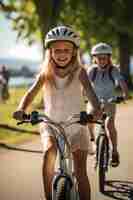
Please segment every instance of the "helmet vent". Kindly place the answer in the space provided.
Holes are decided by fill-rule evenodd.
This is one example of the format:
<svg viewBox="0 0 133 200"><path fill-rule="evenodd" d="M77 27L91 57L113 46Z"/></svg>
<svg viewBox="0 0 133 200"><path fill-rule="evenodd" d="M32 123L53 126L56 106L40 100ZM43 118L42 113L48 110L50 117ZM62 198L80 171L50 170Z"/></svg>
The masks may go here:
<svg viewBox="0 0 133 200"><path fill-rule="evenodd" d="M103 45L103 46L100 47L103 49L107 49L107 47Z"/></svg>
<svg viewBox="0 0 133 200"><path fill-rule="evenodd" d="M60 32L57 28L56 33L58 37L60 34Z"/></svg>
<svg viewBox="0 0 133 200"><path fill-rule="evenodd" d="M70 32L69 31L68 36L70 36L74 33L72 32Z"/></svg>
<svg viewBox="0 0 133 200"><path fill-rule="evenodd" d="M51 39L53 36L50 34L48 34L48 38Z"/></svg>
<svg viewBox="0 0 133 200"><path fill-rule="evenodd" d="M64 29L64 35L66 35L67 31L67 29Z"/></svg>
<svg viewBox="0 0 133 200"><path fill-rule="evenodd" d="M52 33L55 37L56 35L55 31L52 31Z"/></svg>

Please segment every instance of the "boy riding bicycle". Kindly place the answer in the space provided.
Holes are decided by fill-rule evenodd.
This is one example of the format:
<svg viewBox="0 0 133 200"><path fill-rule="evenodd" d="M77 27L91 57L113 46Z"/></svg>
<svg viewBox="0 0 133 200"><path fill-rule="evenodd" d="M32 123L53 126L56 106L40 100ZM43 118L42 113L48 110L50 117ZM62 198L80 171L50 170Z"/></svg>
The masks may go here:
<svg viewBox="0 0 133 200"><path fill-rule="evenodd" d="M112 97L114 96L115 88L119 85L122 92L122 94L125 99L125 101L128 97L128 89L126 83L120 73L117 67L112 64L112 60L111 58L112 54L112 50L111 46L105 43L99 43L93 47L91 51L92 58L94 63L89 67L87 72L89 80L91 81L93 87L96 94L99 99L103 99L106 101ZM120 160L119 158L117 136L117 131L115 125L115 123L116 105L107 102L104 108L105 111L110 113L112 115L111 116L107 123L107 129L109 133L112 144L112 166L116 168L119 164ZM90 125L88 125L90 131L92 135L94 135L93 130L94 130L94 126ZM92 108L88 102L87 109L89 112Z"/></svg>

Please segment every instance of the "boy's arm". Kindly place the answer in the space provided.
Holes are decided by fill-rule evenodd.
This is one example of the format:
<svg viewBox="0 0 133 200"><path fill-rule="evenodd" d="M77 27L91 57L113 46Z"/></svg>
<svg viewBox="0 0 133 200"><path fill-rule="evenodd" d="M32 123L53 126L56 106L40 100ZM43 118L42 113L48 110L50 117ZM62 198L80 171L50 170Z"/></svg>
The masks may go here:
<svg viewBox="0 0 133 200"><path fill-rule="evenodd" d="M42 75L39 75L34 83L31 87L26 93L20 102L19 106L18 106L17 110L20 110L25 111L29 105L30 105L34 98L42 87L44 82L44 81L41 76Z"/></svg>
<svg viewBox="0 0 133 200"><path fill-rule="evenodd" d="M100 104L96 95L89 80L86 72L84 68L82 68L79 75L79 78L84 89L85 89L88 100L90 101L93 107L94 113L98 113L100 110Z"/></svg>
<svg viewBox="0 0 133 200"><path fill-rule="evenodd" d="M123 77L120 73L120 72L117 67L114 67L112 73L113 71L113 77L115 78L117 85L119 85L121 89L123 97L126 99L124 100L128 99L128 88L126 82Z"/></svg>
<svg viewBox="0 0 133 200"><path fill-rule="evenodd" d="M122 94L125 100L128 99L128 89L127 85L125 81L121 79L119 82L120 87L122 91Z"/></svg>

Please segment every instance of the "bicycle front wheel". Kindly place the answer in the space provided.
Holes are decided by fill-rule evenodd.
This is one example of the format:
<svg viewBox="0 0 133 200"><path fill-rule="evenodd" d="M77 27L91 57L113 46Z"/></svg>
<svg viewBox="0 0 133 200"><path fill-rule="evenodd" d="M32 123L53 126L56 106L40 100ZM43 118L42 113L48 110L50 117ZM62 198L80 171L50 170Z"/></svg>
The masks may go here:
<svg viewBox="0 0 133 200"><path fill-rule="evenodd" d="M72 187L69 180L65 177L61 177L58 181L57 183L56 190L55 200L70 200L71 192L71 187Z"/></svg>
<svg viewBox="0 0 133 200"><path fill-rule="evenodd" d="M98 169L98 178L99 188L100 192L104 193L105 190L104 190L106 178L106 173L108 168L109 152L109 146L108 139L105 137L101 137L99 141L98 150L98 167L97 165Z"/></svg>

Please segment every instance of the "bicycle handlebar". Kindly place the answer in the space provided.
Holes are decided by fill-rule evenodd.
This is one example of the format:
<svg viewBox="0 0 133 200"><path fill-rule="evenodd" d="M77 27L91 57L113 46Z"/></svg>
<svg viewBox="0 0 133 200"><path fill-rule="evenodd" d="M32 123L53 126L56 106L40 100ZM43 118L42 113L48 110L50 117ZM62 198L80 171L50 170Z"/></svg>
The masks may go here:
<svg viewBox="0 0 133 200"><path fill-rule="evenodd" d="M116 96L111 98L110 98L106 100L105 99L104 97L99 97L99 101L101 104L104 103L111 103L118 104L124 102L125 102L125 98L122 96ZM85 100L85 103L88 103L88 100ZM128 98L131 99L131 97Z"/></svg>
<svg viewBox="0 0 133 200"><path fill-rule="evenodd" d="M100 98L100 103L112 103L117 104L121 103L125 101L125 98L122 96L117 96L110 98L106 100L104 98Z"/></svg>
<svg viewBox="0 0 133 200"><path fill-rule="evenodd" d="M55 124L59 124L59 123L52 121L48 116L44 114L40 114L40 113L36 111L32 111L31 114L28 114L24 113L23 118L23 120L18 122L17 125L23 124L26 123L31 123L33 125L41 123L41 122ZM94 123L93 119L93 115L91 114L87 114L87 112L86 111L82 111L78 114L75 114L70 116L66 121L62 122L60 122L60 124L64 124L64 125L68 126L75 123L78 123L82 125L85 125L90 122L90 123ZM76 121L72 122L73 119L76 119Z"/></svg>

